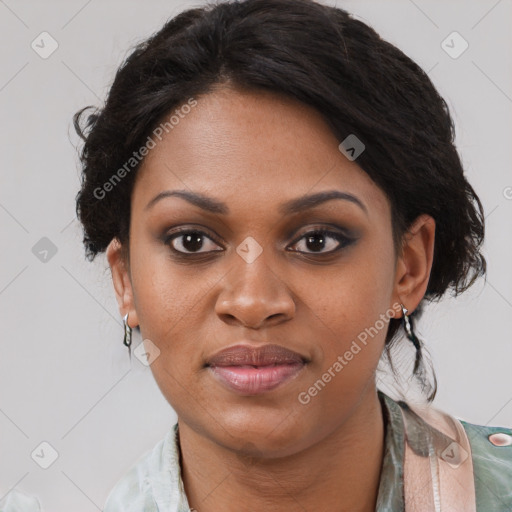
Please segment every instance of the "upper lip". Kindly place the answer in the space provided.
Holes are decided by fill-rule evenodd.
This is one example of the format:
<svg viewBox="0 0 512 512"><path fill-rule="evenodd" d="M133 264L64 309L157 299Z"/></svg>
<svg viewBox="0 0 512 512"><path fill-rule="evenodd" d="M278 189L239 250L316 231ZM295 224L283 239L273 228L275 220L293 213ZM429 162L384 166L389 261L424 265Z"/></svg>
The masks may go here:
<svg viewBox="0 0 512 512"><path fill-rule="evenodd" d="M305 363L309 360L298 353L279 345L271 344L256 347L242 344L238 344L226 348L216 353L207 361L206 366L239 366L243 365L262 366L277 364Z"/></svg>

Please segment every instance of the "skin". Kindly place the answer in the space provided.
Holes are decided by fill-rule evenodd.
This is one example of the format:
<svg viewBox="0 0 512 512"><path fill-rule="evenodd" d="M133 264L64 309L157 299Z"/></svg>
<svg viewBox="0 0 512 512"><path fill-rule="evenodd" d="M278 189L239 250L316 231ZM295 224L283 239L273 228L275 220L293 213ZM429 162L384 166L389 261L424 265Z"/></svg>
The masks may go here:
<svg viewBox="0 0 512 512"><path fill-rule="evenodd" d="M435 221L427 215L419 216L404 239L401 254L395 254L392 239L390 203L384 193L356 163L348 160L338 149L339 142L319 113L310 107L280 95L224 87L198 99L198 104L149 152L136 177L131 203L129 261L122 258L121 246L115 238L106 250L121 315L129 314L129 326L140 326L142 338L151 340L161 352L150 366L159 388L178 415L182 456L182 476L190 506L199 512L256 510L277 511L375 510L383 453L385 429L375 383L375 371L385 343L387 323L309 403L301 404L297 396L308 389L346 352L358 335L400 302L412 312L425 294L433 259ZM295 378L271 391L257 396L240 396L218 384L204 364L214 353L243 339L254 344L278 343L311 359ZM277 208L283 203L307 194L336 189L356 196L368 211L348 200L331 200L294 215L282 215ZM209 213L179 197L167 197L144 209L159 192L176 189L199 192L227 204L229 215ZM176 225L204 231L202 248L185 244L183 235L166 244L163 239ZM305 235L321 227L353 236L353 242L332 253L341 244L329 236L308 246ZM262 253L250 264L235 249L250 235L262 247ZM172 246L186 254L180 259L173 255Z"/></svg>

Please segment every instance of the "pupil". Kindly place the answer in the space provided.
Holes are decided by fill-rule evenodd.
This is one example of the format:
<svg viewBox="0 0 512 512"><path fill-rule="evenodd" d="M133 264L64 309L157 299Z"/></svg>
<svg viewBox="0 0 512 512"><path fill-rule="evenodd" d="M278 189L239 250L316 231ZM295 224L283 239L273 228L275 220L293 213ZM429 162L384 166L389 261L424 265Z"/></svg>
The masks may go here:
<svg viewBox="0 0 512 512"><path fill-rule="evenodd" d="M315 243L311 241L319 238L320 242L320 247L316 247L317 250L320 250L324 248L325 240L323 234L319 233L318 234L312 235L307 237L307 246L309 250L315 250ZM311 242L313 246L313 247L310 246Z"/></svg>
<svg viewBox="0 0 512 512"><path fill-rule="evenodd" d="M187 251L189 251L193 252L201 248L203 244L202 242L202 238L200 234L193 232L195 233L184 235L183 245Z"/></svg>

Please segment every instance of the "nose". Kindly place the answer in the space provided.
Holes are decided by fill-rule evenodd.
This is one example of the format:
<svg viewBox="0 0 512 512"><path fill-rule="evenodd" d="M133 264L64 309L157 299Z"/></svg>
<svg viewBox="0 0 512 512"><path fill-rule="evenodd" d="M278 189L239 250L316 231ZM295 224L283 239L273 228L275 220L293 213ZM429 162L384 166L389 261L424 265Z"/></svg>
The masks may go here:
<svg viewBox="0 0 512 512"><path fill-rule="evenodd" d="M224 322L234 325L242 325L247 328L256 329L272 326L291 319L295 313L295 303L291 293L281 276L277 274L275 269L270 268L262 253L254 262L248 263L237 255L233 256L239 259L225 277L225 284L217 300L215 309L217 314Z"/></svg>

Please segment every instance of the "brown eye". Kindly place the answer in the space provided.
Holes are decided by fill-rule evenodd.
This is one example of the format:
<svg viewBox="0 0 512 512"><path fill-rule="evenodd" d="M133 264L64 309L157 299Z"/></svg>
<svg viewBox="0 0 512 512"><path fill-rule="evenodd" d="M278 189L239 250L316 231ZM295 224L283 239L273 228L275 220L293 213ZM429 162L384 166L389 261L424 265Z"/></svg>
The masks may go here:
<svg viewBox="0 0 512 512"><path fill-rule="evenodd" d="M211 238L201 231L188 229L189 230L180 230L176 233L167 237L166 240L166 244L170 245L173 250L179 253L186 254L201 254L209 252L216 251L215 247L219 247Z"/></svg>
<svg viewBox="0 0 512 512"><path fill-rule="evenodd" d="M294 246L299 246L302 248L297 250L297 252L302 252L306 254L325 254L334 252L349 245L354 240L339 233L326 230L314 230L303 235L298 241L294 243Z"/></svg>

